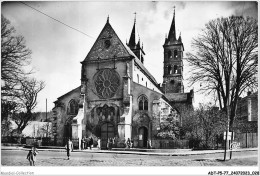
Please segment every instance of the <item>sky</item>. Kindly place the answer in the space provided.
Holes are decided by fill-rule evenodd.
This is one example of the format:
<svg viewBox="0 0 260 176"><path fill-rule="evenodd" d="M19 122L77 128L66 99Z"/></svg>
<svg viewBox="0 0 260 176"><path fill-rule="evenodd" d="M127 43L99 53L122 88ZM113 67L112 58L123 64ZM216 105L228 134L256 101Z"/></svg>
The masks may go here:
<svg viewBox="0 0 260 176"><path fill-rule="evenodd" d="M25 3L34 8L33 9L19 2L2 2L1 13L9 20L16 30L16 34L24 36L27 45L32 51L32 62L31 64L35 71L34 78L45 81L46 87L39 93L38 100L38 104L35 111L46 111L46 98L47 100L47 111L51 111L57 98L80 85L81 66L80 62L84 60L104 26L108 16L111 25L123 43L129 40L135 17L134 13L136 12L136 27L145 51L144 65L155 78L159 84L163 82L163 45L165 40L165 36L169 31L173 16L173 8L175 5L175 17L177 38L181 32L181 35L185 50L184 54L192 51L191 44L192 39L196 37L209 21L220 17L227 17L231 15L237 15L250 16L257 19L258 13L257 2L249 1L181 1L177 2L171 1L97 1L99 2L82 1L72 2L74 1L50 2L44 1L26 2ZM189 74L190 68L184 59L184 84L185 92L189 92L193 87L195 92L194 106L197 107L201 103L215 102L208 96L198 93L199 88L199 84L189 87L187 80ZM64 24L55 21L57 20Z"/></svg>

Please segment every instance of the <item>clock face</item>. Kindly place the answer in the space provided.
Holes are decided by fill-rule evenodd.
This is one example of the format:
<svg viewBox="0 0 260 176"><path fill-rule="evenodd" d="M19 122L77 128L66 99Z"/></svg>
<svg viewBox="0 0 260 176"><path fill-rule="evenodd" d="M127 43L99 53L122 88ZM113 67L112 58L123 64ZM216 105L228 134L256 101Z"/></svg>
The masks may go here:
<svg viewBox="0 0 260 176"><path fill-rule="evenodd" d="M104 42L106 50L107 49L109 48L111 44L110 40L105 40Z"/></svg>

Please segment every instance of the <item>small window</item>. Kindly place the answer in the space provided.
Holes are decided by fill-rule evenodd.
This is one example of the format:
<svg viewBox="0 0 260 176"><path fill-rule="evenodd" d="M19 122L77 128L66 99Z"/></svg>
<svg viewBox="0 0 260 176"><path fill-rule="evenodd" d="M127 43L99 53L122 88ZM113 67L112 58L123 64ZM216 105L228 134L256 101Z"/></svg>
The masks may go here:
<svg viewBox="0 0 260 176"><path fill-rule="evenodd" d="M173 72L176 73L177 73L177 65L174 65L174 69Z"/></svg>
<svg viewBox="0 0 260 176"><path fill-rule="evenodd" d="M172 58L172 54L171 51L168 51L168 58Z"/></svg>
<svg viewBox="0 0 260 176"><path fill-rule="evenodd" d="M139 83L139 75L137 73L137 83Z"/></svg>
<svg viewBox="0 0 260 176"><path fill-rule="evenodd" d="M171 74L172 72L172 68L170 64L168 67L168 74Z"/></svg>
<svg viewBox="0 0 260 176"><path fill-rule="evenodd" d="M139 104L138 102L139 106L139 110L148 110L148 101L146 97L145 96L141 96L139 99Z"/></svg>
<svg viewBox="0 0 260 176"><path fill-rule="evenodd" d="M147 81L146 83L146 88L147 86Z"/></svg>
<svg viewBox="0 0 260 176"><path fill-rule="evenodd" d="M177 58L178 55L177 50L174 50L174 58Z"/></svg>
<svg viewBox="0 0 260 176"><path fill-rule="evenodd" d="M75 100L71 100L68 105L68 114L75 115L78 113L78 104Z"/></svg>

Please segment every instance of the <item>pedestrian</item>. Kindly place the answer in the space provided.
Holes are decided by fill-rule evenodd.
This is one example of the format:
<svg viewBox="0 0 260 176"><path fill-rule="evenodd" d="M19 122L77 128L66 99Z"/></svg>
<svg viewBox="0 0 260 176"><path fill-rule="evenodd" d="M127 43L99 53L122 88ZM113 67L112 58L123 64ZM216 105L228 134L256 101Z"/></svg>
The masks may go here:
<svg viewBox="0 0 260 176"><path fill-rule="evenodd" d="M65 148L67 152L68 161L70 158L69 159L70 155L71 151L73 151L73 144L71 140L69 139L67 142L66 146L65 144Z"/></svg>
<svg viewBox="0 0 260 176"><path fill-rule="evenodd" d="M107 148L109 151L109 148L110 138L108 138L107 143Z"/></svg>
<svg viewBox="0 0 260 176"><path fill-rule="evenodd" d="M39 153L35 146L34 145L31 149L31 151L30 149L27 155L27 159L29 160L30 166L35 166L36 159L36 155Z"/></svg>
<svg viewBox="0 0 260 176"><path fill-rule="evenodd" d="M84 140L84 149L87 149L87 139L85 135Z"/></svg>
<svg viewBox="0 0 260 176"><path fill-rule="evenodd" d="M128 138L126 142L126 147L129 148L130 148L131 144L130 138Z"/></svg>
<svg viewBox="0 0 260 176"><path fill-rule="evenodd" d="M100 151L101 147L101 141L99 137L98 138L97 142L98 144L98 148Z"/></svg>
<svg viewBox="0 0 260 176"><path fill-rule="evenodd" d="M109 150L113 149L112 148L113 141L112 138L109 138Z"/></svg>
<svg viewBox="0 0 260 176"><path fill-rule="evenodd" d="M91 150L93 146L93 138L91 136L89 142L90 150Z"/></svg>
<svg viewBox="0 0 260 176"><path fill-rule="evenodd" d="M84 147L84 138L82 138L81 141L81 148L83 151Z"/></svg>
<svg viewBox="0 0 260 176"><path fill-rule="evenodd" d="M131 140L131 144L130 147L133 148L133 140Z"/></svg>
<svg viewBox="0 0 260 176"><path fill-rule="evenodd" d="M114 138L116 137L112 138L112 147L115 148L116 144L115 146L116 142L116 139Z"/></svg>

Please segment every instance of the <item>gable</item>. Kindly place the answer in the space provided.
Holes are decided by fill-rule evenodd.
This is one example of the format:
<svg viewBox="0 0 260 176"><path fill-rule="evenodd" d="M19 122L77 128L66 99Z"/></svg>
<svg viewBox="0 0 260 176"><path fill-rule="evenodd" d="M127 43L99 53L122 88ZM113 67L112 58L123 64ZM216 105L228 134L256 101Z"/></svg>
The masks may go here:
<svg viewBox="0 0 260 176"><path fill-rule="evenodd" d="M106 59L111 59L115 57L113 56L120 57L127 57L131 56L129 52L122 42L121 41L113 29L111 25L107 22L101 32L91 49L87 55L84 61L86 61L97 60L98 56L101 60Z"/></svg>
<svg viewBox="0 0 260 176"><path fill-rule="evenodd" d="M57 98L57 100L53 103L55 103L64 99L65 98L66 98L74 94L76 94L80 95L80 90L81 86L78 87L72 90Z"/></svg>

